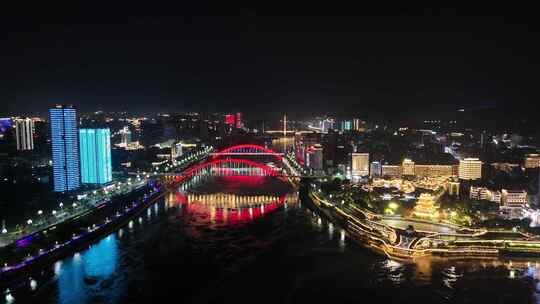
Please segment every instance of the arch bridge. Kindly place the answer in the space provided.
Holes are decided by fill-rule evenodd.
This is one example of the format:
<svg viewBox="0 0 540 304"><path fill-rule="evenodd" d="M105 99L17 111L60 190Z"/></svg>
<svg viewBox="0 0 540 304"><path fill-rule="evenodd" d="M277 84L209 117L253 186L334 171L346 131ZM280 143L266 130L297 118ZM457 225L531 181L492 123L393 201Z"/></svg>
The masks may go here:
<svg viewBox="0 0 540 304"><path fill-rule="evenodd" d="M180 173L177 173L171 176L174 182L182 182L187 180L194 176L201 175L230 176L270 176L277 177L284 180L286 177L280 168L270 166L246 159L241 159L227 158L225 159L214 159L192 167Z"/></svg>
<svg viewBox="0 0 540 304"><path fill-rule="evenodd" d="M272 150L259 145L251 144L243 144L241 145L237 145L229 147L217 152L211 153L213 159L217 159L225 156L226 157L237 156L235 157L244 156L272 156L277 160L281 162L283 158L283 153L278 153Z"/></svg>

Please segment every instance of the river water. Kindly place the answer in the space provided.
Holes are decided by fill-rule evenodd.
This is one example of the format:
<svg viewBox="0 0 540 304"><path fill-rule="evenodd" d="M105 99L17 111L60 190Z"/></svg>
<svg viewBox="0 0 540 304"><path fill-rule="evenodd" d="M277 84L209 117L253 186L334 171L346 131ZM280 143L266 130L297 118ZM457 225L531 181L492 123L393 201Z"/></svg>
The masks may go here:
<svg viewBox="0 0 540 304"><path fill-rule="evenodd" d="M31 278L11 288L9 294L4 291L0 302L25 303L251 303L317 303L325 301L332 303L372 302L389 303L536 303L539 290L539 264L533 260L473 260L465 261L425 259L416 263L404 263L393 261L360 246L343 235L341 229L321 219L304 207L293 190L276 179L265 177L208 177L195 180L189 185L165 197L125 227L94 244L88 249L56 263L43 271L42 276ZM234 205L228 212L228 204Z"/></svg>

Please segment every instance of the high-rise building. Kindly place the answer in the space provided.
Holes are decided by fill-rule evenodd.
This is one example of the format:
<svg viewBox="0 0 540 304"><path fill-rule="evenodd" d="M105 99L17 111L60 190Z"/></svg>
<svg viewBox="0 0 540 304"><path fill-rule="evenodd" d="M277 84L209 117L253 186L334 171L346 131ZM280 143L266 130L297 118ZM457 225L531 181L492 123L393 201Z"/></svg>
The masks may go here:
<svg viewBox="0 0 540 304"><path fill-rule="evenodd" d="M0 118L0 139L3 138L6 133L8 133L8 130L12 128L12 119L10 118Z"/></svg>
<svg viewBox="0 0 540 304"><path fill-rule="evenodd" d="M81 180L83 184L104 184L112 181L111 147L110 142L110 129L79 129L80 149Z"/></svg>
<svg viewBox="0 0 540 304"><path fill-rule="evenodd" d="M329 130L334 128L334 120L330 118L325 118L327 119L324 119L319 122L321 131L324 133L327 133Z"/></svg>
<svg viewBox="0 0 540 304"><path fill-rule="evenodd" d="M132 140L132 134L128 126L124 126L122 130L120 130L121 138L121 144L124 148L125 147L129 146Z"/></svg>
<svg viewBox="0 0 540 304"><path fill-rule="evenodd" d="M179 143L173 143L171 146L171 159L175 159L183 154L183 152L182 143L178 142Z"/></svg>
<svg viewBox="0 0 540 304"><path fill-rule="evenodd" d="M360 128L361 120L358 118L354 118L353 121L353 128L354 130L358 130Z"/></svg>
<svg viewBox="0 0 540 304"><path fill-rule="evenodd" d="M448 185L448 192L450 196L459 196L460 183L457 181L450 181Z"/></svg>
<svg viewBox="0 0 540 304"><path fill-rule="evenodd" d="M351 153L352 171L352 176L355 177L361 177L369 175L369 153Z"/></svg>
<svg viewBox="0 0 540 304"><path fill-rule="evenodd" d="M243 124L242 123L242 115L239 111L237 114L236 112L236 123L235 121L236 126L235 127L239 129L242 128Z"/></svg>
<svg viewBox="0 0 540 304"><path fill-rule="evenodd" d="M53 171L54 187L54 191L58 192L71 191L77 189L80 185L79 157L77 125L76 110L70 106L57 105L55 108L49 109L49 117L51 132Z"/></svg>
<svg viewBox="0 0 540 304"><path fill-rule="evenodd" d="M300 134L295 134L295 144L294 142L296 160L303 165L306 163L306 157L308 148L317 144L321 143L321 134L313 132L308 133Z"/></svg>
<svg viewBox="0 0 540 304"><path fill-rule="evenodd" d="M476 180L481 178L482 176L482 162L477 158L465 158L465 159L459 161L459 179L466 180Z"/></svg>
<svg viewBox="0 0 540 304"><path fill-rule="evenodd" d="M413 160L407 158L403 160L402 165L402 174L405 175L411 176L415 175L415 164Z"/></svg>
<svg viewBox="0 0 540 304"><path fill-rule="evenodd" d="M26 150L34 150L34 143L33 139L34 133L34 124L32 118L26 118L24 119L19 119L15 121L16 127L16 136L17 150L21 151Z"/></svg>
<svg viewBox="0 0 540 304"><path fill-rule="evenodd" d="M381 177L382 173L382 167L380 162L376 161L372 162L371 161L370 170L370 177L372 178L376 178Z"/></svg>
<svg viewBox="0 0 540 304"><path fill-rule="evenodd" d="M529 154L525 157L524 162L524 167L528 169L540 167L540 154Z"/></svg>
<svg viewBox="0 0 540 304"><path fill-rule="evenodd" d="M381 172L382 176L395 177L400 177L402 174L402 166L394 165L382 165L381 168Z"/></svg>
<svg viewBox="0 0 540 304"><path fill-rule="evenodd" d="M528 201L528 195L526 191L522 190L510 190L502 189L501 194L502 194L501 201L502 204L507 207L523 207Z"/></svg>
<svg viewBox="0 0 540 304"><path fill-rule="evenodd" d="M224 116L224 120L225 124L226 124L232 127L235 125L235 119L236 121L235 115L231 114L227 114Z"/></svg>
<svg viewBox="0 0 540 304"><path fill-rule="evenodd" d="M316 171L320 171L323 170L323 150L322 145L318 144L316 145L310 146L310 147L306 149L306 165L310 168Z"/></svg>
<svg viewBox="0 0 540 304"><path fill-rule="evenodd" d="M344 131L348 131L352 130L352 121L348 120L345 120L341 121L341 130Z"/></svg>
<svg viewBox="0 0 540 304"><path fill-rule="evenodd" d="M428 177L449 176L458 175L453 173L458 170L454 169L458 165L442 165L428 164L430 165L414 164L414 172L415 176L420 177Z"/></svg>
<svg viewBox="0 0 540 304"><path fill-rule="evenodd" d="M491 190L485 187L479 187L471 186L470 189L469 193L469 197L470 199L481 200L486 200L491 202L500 203L501 203L502 195L501 191L493 190Z"/></svg>
<svg viewBox="0 0 540 304"><path fill-rule="evenodd" d="M363 132L366 130L365 126L366 122L358 118L354 118L352 122L352 126L353 130L361 132Z"/></svg>

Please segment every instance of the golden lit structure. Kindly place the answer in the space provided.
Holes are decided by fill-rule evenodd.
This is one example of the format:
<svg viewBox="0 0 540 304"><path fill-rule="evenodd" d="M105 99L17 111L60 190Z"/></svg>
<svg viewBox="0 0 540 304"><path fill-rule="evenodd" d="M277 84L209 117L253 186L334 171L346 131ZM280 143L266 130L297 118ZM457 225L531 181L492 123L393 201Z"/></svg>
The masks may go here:
<svg viewBox="0 0 540 304"><path fill-rule="evenodd" d="M416 164L414 169L415 173L416 176L421 177L429 177L446 176L450 176L457 175L457 166L451 165L420 165Z"/></svg>
<svg viewBox="0 0 540 304"><path fill-rule="evenodd" d="M401 177L402 173L402 168L401 166L391 165L382 165L382 176L395 177Z"/></svg>
<svg viewBox="0 0 540 304"><path fill-rule="evenodd" d="M449 195L454 196L459 196L460 184L459 182L455 181L449 181L448 186L448 191Z"/></svg>
<svg viewBox="0 0 540 304"><path fill-rule="evenodd" d="M365 176L369 175L369 153L353 153L351 154L352 162L352 175L355 176Z"/></svg>
<svg viewBox="0 0 540 304"><path fill-rule="evenodd" d="M436 209L434 198L431 194L425 193L420 194L420 195L416 204L413 211L414 215L419 217L426 218L432 218L438 216L437 207Z"/></svg>
<svg viewBox="0 0 540 304"><path fill-rule="evenodd" d="M502 189L501 194L501 202L504 206L509 207L516 207L520 208L526 206L524 205L528 203L528 195L526 191L522 190L512 190Z"/></svg>
<svg viewBox="0 0 540 304"><path fill-rule="evenodd" d="M524 162L524 167L528 169L532 168L536 168L540 167L540 154L529 154L525 157Z"/></svg>
<svg viewBox="0 0 540 304"><path fill-rule="evenodd" d="M414 176L415 174L415 162L410 159L405 158L402 163L402 174L408 176Z"/></svg>
<svg viewBox="0 0 540 304"><path fill-rule="evenodd" d="M482 162L477 158L465 158L465 159L459 161L459 178L463 180L476 180L481 178L482 176Z"/></svg>

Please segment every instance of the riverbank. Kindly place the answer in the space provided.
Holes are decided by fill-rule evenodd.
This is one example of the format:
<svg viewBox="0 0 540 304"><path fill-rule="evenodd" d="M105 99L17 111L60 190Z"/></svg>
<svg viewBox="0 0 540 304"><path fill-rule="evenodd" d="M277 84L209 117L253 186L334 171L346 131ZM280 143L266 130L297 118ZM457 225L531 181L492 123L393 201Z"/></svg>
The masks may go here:
<svg viewBox="0 0 540 304"><path fill-rule="evenodd" d="M133 201L126 199L111 204L98 206L94 209L72 220L52 227L18 241L2 250L2 262L0 270L0 285L31 274L44 266L84 248L105 235L125 225L136 216L167 193L168 188L153 188L149 193L140 193L144 197Z"/></svg>
<svg viewBox="0 0 540 304"><path fill-rule="evenodd" d="M411 221L403 228L395 227L382 220L382 216L373 216L354 206L333 204L325 200L320 193L312 191L311 187L304 185L303 190L313 208L320 214L324 215L327 219L343 227L350 236L361 244L395 259L404 260L413 260L417 258L429 256L451 258L467 258L471 257L490 258L506 256L540 256L540 240L531 238L530 236L509 231L504 232L483 230L472 230L459 227L447 227L452 229L448 231L431 232L427 231L410 231L407 226L421 225L425 227L432 225L440 226L441 224L422 221Z"/></svg>

